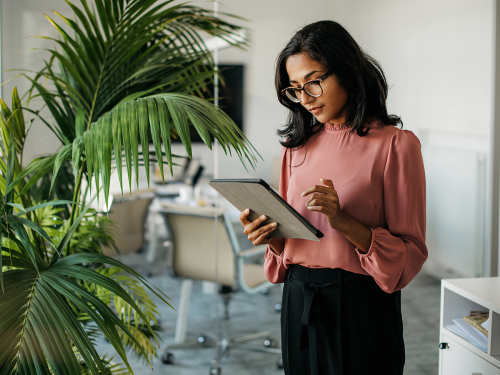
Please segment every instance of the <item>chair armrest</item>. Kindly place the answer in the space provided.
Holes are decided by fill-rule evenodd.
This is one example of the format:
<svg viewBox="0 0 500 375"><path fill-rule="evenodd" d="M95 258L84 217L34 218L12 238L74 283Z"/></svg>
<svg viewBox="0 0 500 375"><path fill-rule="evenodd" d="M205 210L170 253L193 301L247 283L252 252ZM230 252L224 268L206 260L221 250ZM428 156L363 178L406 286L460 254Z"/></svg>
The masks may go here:
<svg viewBox="0 0 500 375"><path fill-rule="evenodd" d="M241 251L237 253L236 253L239 257L246 258L247 258L265 253L266 249L267 249L267 245L260 245L260 246L247 250Z"/></svg>

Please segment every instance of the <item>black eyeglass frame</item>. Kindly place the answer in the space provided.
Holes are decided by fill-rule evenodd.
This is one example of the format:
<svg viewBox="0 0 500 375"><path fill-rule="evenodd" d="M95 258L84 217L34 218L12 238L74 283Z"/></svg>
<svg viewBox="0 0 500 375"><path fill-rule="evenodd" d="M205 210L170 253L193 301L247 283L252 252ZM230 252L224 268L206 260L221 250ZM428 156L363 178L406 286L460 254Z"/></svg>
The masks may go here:
<svg viewBox="0 0 500 375"><path fill-rule="evenodd" d="M332 73L331 71L327 71L323 76L318 79L316 79L308 81L300 88L295 87L291 86L281 90L281 94L284 95L293 102L296 103L300 103L301 101L297 95L297 100L292 99L289 95L286 94L287 90L291 90L298 91L300 94L300 91L305 91L307 95L314 97L318 97L322 95L323 93L323 89L321 85L322 81L329 77ZM318 82L319 86L321 89L321 94L317 95L313 95L308 92L305 88L305 86L312 82Z"/></svg>

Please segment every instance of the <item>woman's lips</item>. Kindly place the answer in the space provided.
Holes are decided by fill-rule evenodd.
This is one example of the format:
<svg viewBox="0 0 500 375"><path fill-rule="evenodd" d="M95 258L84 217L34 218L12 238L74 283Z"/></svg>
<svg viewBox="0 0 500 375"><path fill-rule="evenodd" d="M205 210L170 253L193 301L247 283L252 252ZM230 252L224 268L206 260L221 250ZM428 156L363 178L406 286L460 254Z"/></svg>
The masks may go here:
<svg viewBox="0 0 500 375"><path fill-rule="evenodd" d="M321 107L314 107L309 109L310 112L315 115L319 113L321 110L323 106L319 106Z"/></svg>

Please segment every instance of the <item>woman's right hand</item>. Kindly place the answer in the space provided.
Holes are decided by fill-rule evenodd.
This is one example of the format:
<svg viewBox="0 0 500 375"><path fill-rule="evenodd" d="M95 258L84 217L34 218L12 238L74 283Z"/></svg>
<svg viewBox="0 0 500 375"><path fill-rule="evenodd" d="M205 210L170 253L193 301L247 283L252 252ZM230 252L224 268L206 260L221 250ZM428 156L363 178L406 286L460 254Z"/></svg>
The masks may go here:
<svg viewBox="0 0 500 375"><path fill-rule="evenodd" d="M261 224L268 218L264 215L263 215L253 221L248 220L248 216L251 210L247 209L240 213L239 218L241 223L244 228L243 232L247 235L249 240L256 246L264 244L270 244L274 251L279 255L283 250L280 245L283 239L277 239L275 238L271 239L267 237L275 230L277 226L276 222L271 223L261 226Z"/></svg>

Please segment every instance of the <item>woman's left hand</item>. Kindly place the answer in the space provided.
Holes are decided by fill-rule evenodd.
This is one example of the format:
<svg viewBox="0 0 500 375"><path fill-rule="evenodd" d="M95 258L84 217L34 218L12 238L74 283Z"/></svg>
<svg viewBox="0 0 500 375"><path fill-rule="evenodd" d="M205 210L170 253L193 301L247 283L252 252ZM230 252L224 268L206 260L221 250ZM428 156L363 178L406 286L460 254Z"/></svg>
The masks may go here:
<svg viewBox="0 0 500 375"><path fill-rule="evenodd" d="M345 225L346 221L346 216L340 208L338 196L331 180L320 178L320 182L326 186L317 185L310 187L301 194L302 197L310 196L306 203L307 209L323 213L327 218L330 227L337 230L341 230Z"/></svg>

